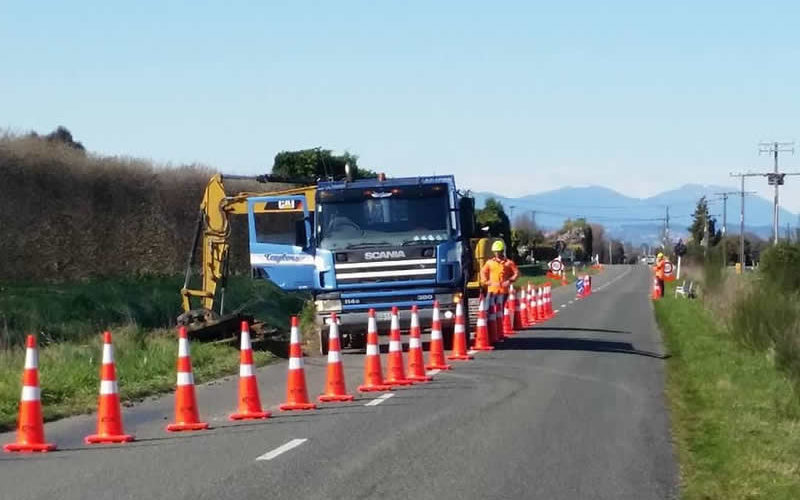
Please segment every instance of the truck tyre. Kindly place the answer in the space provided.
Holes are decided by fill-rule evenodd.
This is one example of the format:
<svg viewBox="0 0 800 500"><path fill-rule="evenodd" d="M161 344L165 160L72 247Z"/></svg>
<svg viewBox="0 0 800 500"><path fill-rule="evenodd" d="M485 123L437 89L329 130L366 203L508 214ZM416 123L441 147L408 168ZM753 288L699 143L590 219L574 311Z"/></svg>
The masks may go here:
<svg viewBox="0 0 800 500"><path fill-rule="evenodd" d="M446 350L451 350L453 346L454 328L454 322L449 322L442 325L442 329L443 345Z"/></svg>

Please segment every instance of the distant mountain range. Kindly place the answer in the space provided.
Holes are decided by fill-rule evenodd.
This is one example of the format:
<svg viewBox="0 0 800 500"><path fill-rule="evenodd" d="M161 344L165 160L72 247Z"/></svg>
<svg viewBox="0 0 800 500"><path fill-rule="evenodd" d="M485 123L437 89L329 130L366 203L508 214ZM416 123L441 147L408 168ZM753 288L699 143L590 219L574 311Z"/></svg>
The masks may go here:
<svg viewBox="0 0 800 500"><path fill-rule="evenodd" d="M493 197L502 203L508 213L513 212L514 218L524 213L535 213L536 224L545 229L559 228L567 218L584 217L591 222L602 224L611 236L633 244L654 243L660 240L668 207L670 220L669 225L672 239L686 238L697 202L703 196L707 197L711 214L716 217L720 230L723 222L723 200L716 193L736 191L735 188L711 185L688 184L647 198L633 198L601 186L567 187L517 198L511 198L487 192L474 192L477 206L482 207L488 198ZM772 230L772 201L751 194L745 198L745 232L752 232L763 238L770 238ZM739 234L740 196L731 194L727 201L727 228L729 234ZM793 229L797 223L797 215L781 208L780 214L781 230L785 230L787 221Z"/></svg>

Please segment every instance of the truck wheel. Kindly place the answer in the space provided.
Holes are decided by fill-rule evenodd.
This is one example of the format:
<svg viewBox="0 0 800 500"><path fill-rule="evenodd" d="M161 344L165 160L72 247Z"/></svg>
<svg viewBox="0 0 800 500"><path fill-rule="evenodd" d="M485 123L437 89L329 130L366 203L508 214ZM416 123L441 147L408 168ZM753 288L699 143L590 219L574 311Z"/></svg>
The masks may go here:
<svg viewBox="0 0 800 500"><path fill-rule="evenodd" d="M329 332L325 327L320 326L317 328L318 332L318 336L320 347L319 345L320 352L323 356L328 354L329 340Z"/></svg>
<svg viewBox="0 0 800 500"><path fill-rule="evenodd" d="M447 350L451 350L453 346L454 328L454 323L448 324L442 324L442 333L444 348Z"/></svg>

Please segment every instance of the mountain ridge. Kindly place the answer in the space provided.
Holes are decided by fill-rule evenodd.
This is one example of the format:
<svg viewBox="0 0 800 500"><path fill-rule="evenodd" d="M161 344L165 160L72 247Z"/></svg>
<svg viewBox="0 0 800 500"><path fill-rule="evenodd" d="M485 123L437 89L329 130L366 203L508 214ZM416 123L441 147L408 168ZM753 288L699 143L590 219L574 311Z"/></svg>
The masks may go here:
<svg viewBox="0 0 800 500"><path fill-rule="evenodd" d="M628 196L608 187L599 185L579 186L565 186L557 189L515 197L509 197L481 191L473 192L478 207L482 207L488 198L493 197L502 203L514 218L523 213L534 213L537 224L544 229L554 229L560 227L567 218L585 217L591 222L602 224L611 236L636 244L653 242L660 239L669 206L671 239L686 238L694 210L700 197L706 196L711 214L717 219L718 229L723 225L723 201L716 193L733 192L735 188L725 186L688 183L644 198ZM772 201L759 196L748 196L745 200L745 232L752 232L763 238L770 238L772 229ZM729 195L727 202L728 234L739 234L740 197L736 195ZM788 222L793 229L797 224L797 214L781 208L780 219L783 231Z"/></svg>

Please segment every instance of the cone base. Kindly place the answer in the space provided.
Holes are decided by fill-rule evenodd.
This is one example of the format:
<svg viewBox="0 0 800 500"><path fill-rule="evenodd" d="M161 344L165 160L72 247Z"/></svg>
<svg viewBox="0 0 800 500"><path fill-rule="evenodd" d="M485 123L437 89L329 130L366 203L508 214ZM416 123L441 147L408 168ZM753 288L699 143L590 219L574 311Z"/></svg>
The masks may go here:
<svg viewBox="0 0 800 500"><path fill-rule="evenodd" d="M449 360L462 361L466 361L474 359L472 356L466 355L450 355L445 358Z"/></svg>
<svg viewBox="0 0 800 500"><path fill-rule="evenodd" d="M425 367L428 370L432 370L436 369L441 370L448 370L453 369L451 365L444 364L438 365L440 364L430 364Z"/></svg>
<svg viewBox="0 0 800 500"><path fill-rule="evenodd" d="M496 349L492 346L474 346L473 349L479 351L490 351Z"/></svg>
<svg viewBox="0 0 800 500"><path fill-rule="evenodd" d="M406 379L387 379L385 380L386 384L388 384L392 386L408 386L413 385L414 381L408 378L404 378Z"/></svg>
<svg viewBox="0 0 800 500"><path fill-rule="evenodd" d="M268 411L261 411L259 412L242 412L236 413L229 415L229 420L233 421L253 419L265 419L271 417L271 413Z"/></svg>
<svg viewBox="0 0 800 500"><path fill-rule="evenodd" d="M407 378L415 382L428 382L433 380L433 377L432 377L425 375L412 375Z"/></svg>
<svg viewBox="0 0 800 500"><path fill-rule="evenodd" d="M205 430L209 429L209 424L204 422L197 422L195 423L179 423L169 424L166 428L167 431L171 432L194 431Z"/></svg>
<svg viewBox="0 0 800 500"><path fill-rule="evenodd" d="M348 402L354 400L354 396L347 394L340 395L336 395L330 394L332 395L321 395L318 397L318 401L323 402Z"/></svg>
<svg viewBox="0 0 800 500"><path fill-rule="evenodd" d="M84 440L86 444L96 444L119 443L131 442L135 440L133 435L122 434L118 435L104 434L96 434L88 436Z"/></svg>
<svg viewBox="0 0 800 500"><path fill-rule="evenodd" d="M56 450L57 449L56 445L48 443L33 444L29 443L10 443L3 446L3 450L7 452L42 452L42 453Z"/></svg>
<svg viewBox="0 0 800 500"><path fill-rule="evenodd" d="M357 390L360 392L383 392L392 390L392 385L365 385L359 386Z"/></svg>
<svg viewBox="0 0 800 500"><path fill-rule="evenodd" d="M278 408L282 411L299 411L312 410L316 409L316 404L312 403L294 403L286 402L288 403L281 404Z"/></svg>

